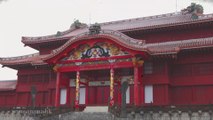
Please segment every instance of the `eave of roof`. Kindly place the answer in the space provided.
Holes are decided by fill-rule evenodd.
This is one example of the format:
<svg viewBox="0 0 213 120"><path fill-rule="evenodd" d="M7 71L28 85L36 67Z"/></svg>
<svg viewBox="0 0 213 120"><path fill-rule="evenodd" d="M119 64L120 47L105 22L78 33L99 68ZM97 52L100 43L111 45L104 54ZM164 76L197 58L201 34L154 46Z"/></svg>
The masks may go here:
<svg viewBox="0 0 213 120"><path fill-rule="evenodd" d="M151 55L167 54L172 53L177 53L182 50L188 49L203 48L209 47L213 47L213 37L207 37L209 38L204 38L192 39L186 40L174 41L158 43L146 44L145 47L147 47L150 52L151 50Z"/></svg>
<svg viewBox="0 0 213 120"><path fill-rule="evenodd" d="M41 55L38 53L34 53L36 54L31 54L23 56L14 57L0 58L0 64L4 65L2 66L18 65L30 64L33 65L42 65L47 64L43 62L42 58L46 56L47 55Z"/></svg>
<svg viewBox="0 0 213 120"><path fill-rule="evenodd" d="M201 38L185 40L175 41L165 42L157 43L141 44L137 46L141 46L142 51L147 51L151 56L155 56L169 54L176 54L182 50L191 49L202 48L213 47L213 37L210 37L206 38ZM1 58L0 60L0 64L8 66L11 66L23 64L40 65L45 65L47 64L44 60L48 59L52 57L57 53L59 53L68 46L66 45L70 45L70 43L67 43L67 44L47 55L42 55L36 54L18 57L6 58Z"/></svg>
<svg viewBox="0 0 213 120"><path fill-rule="evenodd" d="M199 23L208 22L212 22L213 20L213 14L200 15L198 19L192 19L190 14L183 15L180 11L180 13L172 13L160 15L153 16L147 17L138 18L123 20L116 21L103 23L100 24L102 29L108 29L116 31L125 32L129 31L144 30L153 29L167 27L182 25L192 24ZM29 45L30 44L35 44L44 42L48 42L58 40L68 39L72 38L72 37L85 32L88 30L88 26L84 26L78 29L74 29L72 28L66 31L62 32L61 31L62 35L60 36L56 36L56 33L55 35L36 37L22 37L22 42Z"/></svg>

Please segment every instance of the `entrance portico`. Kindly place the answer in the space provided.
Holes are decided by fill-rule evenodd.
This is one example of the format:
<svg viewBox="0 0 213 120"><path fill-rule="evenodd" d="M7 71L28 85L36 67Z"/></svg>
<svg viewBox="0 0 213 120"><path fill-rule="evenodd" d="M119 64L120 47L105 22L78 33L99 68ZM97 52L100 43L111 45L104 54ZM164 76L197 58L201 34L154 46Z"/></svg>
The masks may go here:
<svg viewBox="0 0 213 120"><path fill-rule="evenodd" d="M131 67L126 68L106 69L94 70L88 70L64 72L59 72L60 76L65 76L60 78L68 78L66 79L59 79L59 83L57 87L56 91L59 91L56 94L56 104L57 102L56 107L63 106L73 106L73 104L75 108L79 108L79 106L104 106L111 105L109 106L117 105L121 105L121 90L122 78L128 79L129 87L126 97L127 104L141 105L139 101L142 100L141 96L142 94L140 90L143 86L139 83L136 89L134 83L136 77L133 76L137 73L134 73L135 69ZM67 102L60 101L63 99L67 100L65 101ZM135 94L136 90L138 90L137 94ZM134 91L134 94L129 91ZM138 95L137 98L133 96ZM61 91L66 91L66 93L65 93ZM62 97L67 97L65 98L60 98ZM61 95L61 94L65 94L66 95ZM138 104L134 103L139 102ZM138 101L135 100L138 99Z"/></svg>
<svg viewBox="0 0 213 120"><path fill-rule="evenodd" d="M57 50L54 56L51 56L47 62L54 64L54 69L57 73L55 102L55 106L58 107L61 105L60 96L66 96L66 105L69 105L71 98L74 103L75 108L79 108L80 101L85 97L85 102L80 102L85 104L85 106L92 104L89 98L91 96L92 90L91 88L95 88L92 92L97 93L94 91L99 91L98 87L105 86L104 94L108 93L103 99L103 104L112 106L117 105L121 105L121 91L120 93L122 78L124 77L128 77L128 81L130 88L131 94L127 96L134 99L130 99L130 103L135 104L133 105L138 106L144 103L144 86L142 80L143 61L147 56L143 49L140 49L140 42L136 40L134 42L132 39L128 41L126 36L119 35L120 37L118 38L118 34L112 33L104 33L96 35L88 36L90 35L85 35L75 39L72 39L65 44L63 49ZM64 86L66 90L66 95L60 95L60 93L65 93L61 91ZM98 105L98 102L94 102L94 105ZM81 86L84 86L84 89L81 89ZM71 85L70 82L75 83Z"/></svg>

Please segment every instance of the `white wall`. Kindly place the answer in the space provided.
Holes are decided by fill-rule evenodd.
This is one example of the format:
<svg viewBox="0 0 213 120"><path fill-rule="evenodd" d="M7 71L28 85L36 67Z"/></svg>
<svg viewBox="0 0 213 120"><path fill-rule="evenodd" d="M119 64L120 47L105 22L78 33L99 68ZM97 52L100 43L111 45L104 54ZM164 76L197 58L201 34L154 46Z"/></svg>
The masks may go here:
<svg viewBox="0 0 213 120"><path fill-rule="evenodd" d="M146 85L145 88L145 103L153 103L153 86L151 85Z"/></svg>
<svg viewBox="0 0 213 120"><path fill-rule="evenodd" d="M79 104L85 104L86 90L86 88L80 88L80 95L79 100Z"/></svg>
<svg viewBox="0 0 213 120"><path fill-rule="evenodd" d="M126 93L126 103L129 104L130 102L130 87L128 86Z"/></svg>
<svg viewBox="0 0 213 120"><path fill-rule="evenodd" d="M64 88L60 90L60 104L63 104L61 105L66 104L67 90L68 89Z"/></svg>

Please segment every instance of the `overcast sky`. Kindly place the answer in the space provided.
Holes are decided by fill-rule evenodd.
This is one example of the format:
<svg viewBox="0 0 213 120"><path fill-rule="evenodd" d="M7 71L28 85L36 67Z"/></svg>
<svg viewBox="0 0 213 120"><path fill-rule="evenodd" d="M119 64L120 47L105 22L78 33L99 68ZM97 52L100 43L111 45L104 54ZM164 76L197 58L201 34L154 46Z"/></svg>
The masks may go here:
<svg viewBox="0 0 213 120"><path fill-rule="evenodd" d="M73 22L75 18L76 19L88 24L90 23L111 21L124 19L140 17L175 12L177 8L178 11L188 6L191 2L195 2L203 5L205 14L209 13L213 13L213 5L212 0L177 0L177 7L176 6L176 0L0 0L0 57L7 57L24 55L33 53L38 52L28 47L24 47L24 45L21 41L21 36L40 36L45 35L54 34L59 31L67 30ZM5 67L6 68L0 68L0 80L4 80L17 79L17 71L9 69Z"/></svg>

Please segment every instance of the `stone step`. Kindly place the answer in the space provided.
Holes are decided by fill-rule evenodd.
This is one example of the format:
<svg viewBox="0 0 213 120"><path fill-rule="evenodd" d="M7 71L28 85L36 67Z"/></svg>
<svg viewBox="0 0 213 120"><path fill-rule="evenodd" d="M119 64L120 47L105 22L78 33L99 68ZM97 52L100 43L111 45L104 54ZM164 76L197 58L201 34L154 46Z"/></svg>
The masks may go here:
<svg viewBox="0 0 213 120"><path fill-rule="evenodd" d="M107 113L108 111L108 106L87 106L84 110L83 112L99 112L97 113L103 112Z"/></svg>

